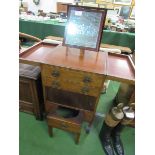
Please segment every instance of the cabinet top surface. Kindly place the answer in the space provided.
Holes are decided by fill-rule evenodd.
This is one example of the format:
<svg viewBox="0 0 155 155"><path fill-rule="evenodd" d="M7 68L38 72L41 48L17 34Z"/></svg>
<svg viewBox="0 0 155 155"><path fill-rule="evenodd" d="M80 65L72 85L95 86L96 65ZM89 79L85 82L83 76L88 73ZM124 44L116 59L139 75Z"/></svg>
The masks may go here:
<svg viewBox="0 0 155 155"><path fill-rule="evenodd" d="M82 57L81 54L80 49L73 48L67 47L61 45L49 44L41 42L19 54L20 62L25 63L36 65L44 64L49 65L68 68L76 70L88 72L98 74L105 76L109 79L134 84L135 82L135 69L133 64L129 57L124 55L119 54L115 54L103 52L98 52L85 50L84 54Z"/></svg>
<svg viewBox="0 0 155 155"><path fill-rule="evenodd" d="M80 54L80 49L73 48L67 47L60 45L56 47L53 48L48 45L44 44L39 44L39 45L26 51L22 54L21 52L20 59L26 59L26 60L40 63L57 66L79 70L96 73L99 74L106 74L106 57L107 57L106 53L102 52L97 52L85 50L84 54L82 57Z"/></svg>

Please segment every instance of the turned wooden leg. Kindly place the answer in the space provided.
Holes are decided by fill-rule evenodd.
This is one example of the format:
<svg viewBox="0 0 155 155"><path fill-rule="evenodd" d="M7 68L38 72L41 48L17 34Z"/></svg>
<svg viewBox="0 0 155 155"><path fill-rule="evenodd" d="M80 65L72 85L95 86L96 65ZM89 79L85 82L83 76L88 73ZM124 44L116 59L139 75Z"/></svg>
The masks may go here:
<svg viewBox="0 0 155 155"><path fill-rule="evenodd" d="M80 137L80 133L78 133L76 134L76 138L75 141L77 145L79 142Z"/></svg>
<svg viewBox="0 0 155 155"><path fill-rule="evenodd" d="M50 126L48 126L48 130L49 136L51 136L52 138L53 134L53 128Z"/></svg>

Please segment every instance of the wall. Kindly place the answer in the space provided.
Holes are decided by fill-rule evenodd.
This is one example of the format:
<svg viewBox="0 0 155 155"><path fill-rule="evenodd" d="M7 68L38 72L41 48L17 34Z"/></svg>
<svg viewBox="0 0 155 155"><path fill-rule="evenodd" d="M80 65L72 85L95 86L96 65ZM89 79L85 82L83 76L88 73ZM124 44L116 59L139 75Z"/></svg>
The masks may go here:
<svg viewBox="0 0 155 155"><path fill-rule="evenodd" d="M40 0L40 4L39 5L35 5L33 2L33 0L23 0L23 2L27 2L28 4L28 10L30 11L34 11L32 12L37 13L39 9L42 10L44 10L44 12L56 12L56 4L57 0Z"/></svg>
<svg viewBox="0 0 155 155"><path fill-rule="evenodd" d="M27 2L28 4L28 10L33 12L36 13L37 13L39 9L44 11L45 12L56 12L57 10L56 11L57 5L56 3L58 2L71 3L75 2L73 1L75 0L40 0L40 4L39 5L35 5L33 2L33 0L23 0L23 2Z"/></svg>
<svg viewBox="0 0 155 155"><path fill-rule="evenodd" d="M57 2L61 2L68 3L73 3L75 1L73 0L57 0Z"/></svg>

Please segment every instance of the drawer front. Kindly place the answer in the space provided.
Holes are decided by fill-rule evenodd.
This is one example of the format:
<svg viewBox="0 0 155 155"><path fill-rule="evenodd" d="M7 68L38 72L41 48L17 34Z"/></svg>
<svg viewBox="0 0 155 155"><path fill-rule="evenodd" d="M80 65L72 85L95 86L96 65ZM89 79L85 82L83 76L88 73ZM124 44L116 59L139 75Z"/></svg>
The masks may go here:
<svg viewBox="0 0 155 155"><path fill-rule="evenodd" d="M52 126L52 127L61 129L66 130L72 132L77 132L75 133L80 132L80 127L81 129L80 125L69 122L66 121L60 118L60 119L50 116L47 116L47 121L48 125Z"/></svg>
<svg viewBox="0 0 155 155"><path fill-rule="evenodd" d="M46 86L48 86L53 88L60 89L72 92L75 92L83 94L92 96L96 97L100 94L101 88L96 87L92 87L85 85L82 86L82 85L75 84L71 82L67 82L63 80L62 81L58 80L54 80L48 77L44 77L43 79L45 87Z"/></svg>
<svg viewBox="0 0 155 155"><path fill-rule="evenodd" d="M97 97L100 93L103 83L103 78L101 75L97 75L92 73L88 73L80 71L73 70L59 67L44 65L43 68L42 76L43 80L45 86L48 86L54 88L75 92L83 94Z"/></svg>
<svg viewBox="0 0 155 155"><path fill-rule="evenodd" d="M101 87L101 86L103 82L103 77L100 75L95 74L82 71L79 71L71 69L60 67L45 65L43 65L43 76L48 77L49 77L53 80L57 79L58 80L62 81L62 80L66 82L70 82L75 84L86 85L93 87Z"/></svg>

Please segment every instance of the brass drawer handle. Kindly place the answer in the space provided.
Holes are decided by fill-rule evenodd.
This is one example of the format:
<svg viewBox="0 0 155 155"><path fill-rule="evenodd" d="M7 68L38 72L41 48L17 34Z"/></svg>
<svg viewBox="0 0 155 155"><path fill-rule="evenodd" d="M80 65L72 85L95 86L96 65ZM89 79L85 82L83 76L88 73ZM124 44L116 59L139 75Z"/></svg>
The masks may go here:
<svg viewBox="0 0 155 155"><path fill-rule="evenodd" d="M83 87L81 90L82 93L87 94L89 91L89 87Z"/></svg>
<svg viewBox="0 0 155 155"><path fill-rule="evenodd" d="M91 77L87 76L85 76L83 80L84 83L90 83L92 81Z"/></svg>
<svg viewBox="0 0 155 155"><path fill-rule="evenodd" d="M52 83L51 87L54 88L58 88L60 85L58 81L52 81Z"/></svg>
<svg viewBox="0 0 155 155"><path fill-rule="evenodd" d="M63 128L68 128L68 126L64 123L62 123L61 126Z"/></svg>
<svg viewBox="0 0 155 155"><path fill-rule="evenodd" d="M51 74L53 77L59 77L60 76L60 72L57 70L53 70Z"/></svg>

